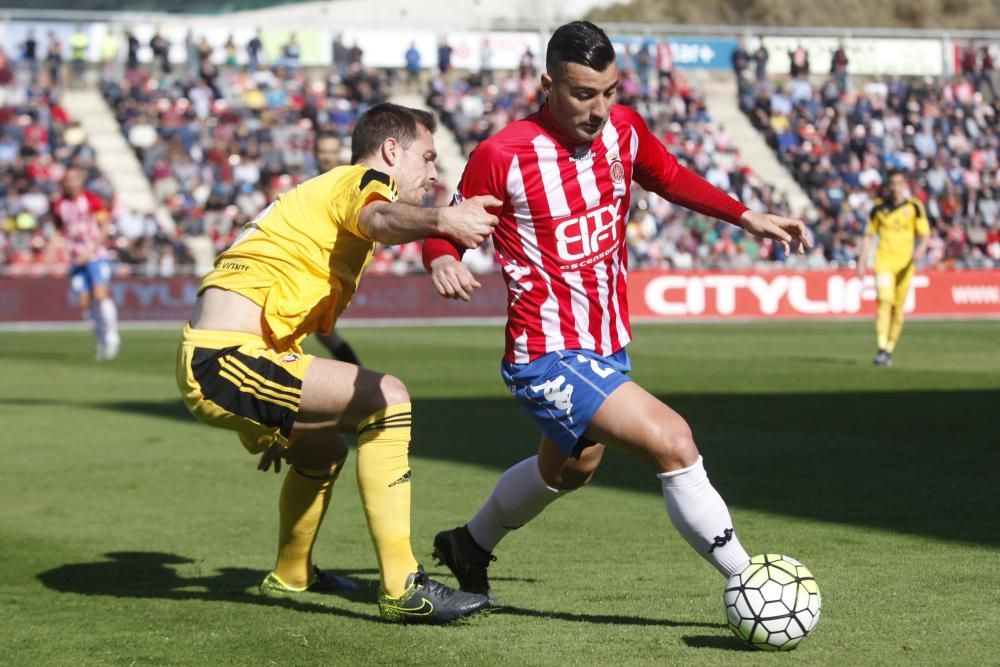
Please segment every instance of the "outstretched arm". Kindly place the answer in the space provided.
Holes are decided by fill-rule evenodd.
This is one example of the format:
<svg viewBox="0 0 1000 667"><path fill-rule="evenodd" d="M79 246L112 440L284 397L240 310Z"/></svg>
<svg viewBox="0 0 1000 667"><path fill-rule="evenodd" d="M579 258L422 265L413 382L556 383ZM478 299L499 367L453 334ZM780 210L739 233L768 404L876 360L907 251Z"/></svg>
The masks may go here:
<svg viewBox="0 0 1000 667"><path fill-rule="evenodd" d="M754 235L772 239L781 242L788 254L794 244L800 253L811 246L805 225L802 221L775 215L754 212L692 171L679 164L676 159L648 129L641 116L629 109L633 129L638 135L638 148L636 156L634 178L642 187L690 210L722 220L741 227Z"/></svg>
<svg viewBox="0 0 1000 667"><path fill-rule="evenodd" d="M486 211L486 207L497 207L501 202L490 196L472 197L454 206L433 208L423 208L398 202L391 203L381 199L372 201L363 207L358 217L358 229L369 238L388 245L404 243L437 235L447 235L467 247L475 247L482 243L492 232L499 220L495 216Z"/></svg>

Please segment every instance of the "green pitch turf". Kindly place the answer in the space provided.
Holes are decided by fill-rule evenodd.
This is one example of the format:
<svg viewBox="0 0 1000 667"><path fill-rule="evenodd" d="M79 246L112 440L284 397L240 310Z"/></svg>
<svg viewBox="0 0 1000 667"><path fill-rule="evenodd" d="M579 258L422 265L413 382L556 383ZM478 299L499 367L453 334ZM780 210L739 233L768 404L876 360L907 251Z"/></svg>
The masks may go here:
<svg viewBox="0 0 1000 667"><path fill-rule="evenodd" d="M593 665L867 664L944 665L997 664L996 619L1000 601L1000 330L998 322L908 323L893 369L872 368L873 325L866 323L638 326L631 350L636 379L689 418L715 485L730 503L741 539L751 552L783 552L802 560L818 577L824 608L817 631L790 656L746 652L723 625L722 578L687 547L669 525L656 478L646 468L610 452L592 487L563 499L501 545L491 572L506 609L453 628L400 627L380 623L376 617L374 559L351 470L340 478L317 549L318 564L360 579L367 588L353 597L304 596L275 602L254 593L273 560L279 476L257 472L234 435L197 425L178 402L173 377L176 332L126 331L122 356L113 363L95 364L92 339L85 332L0 333L0 622L3 665L221 665L440 664ZM410 386L415 408L413 533L415 550L433 573L451 581L428 557L435 531L463 523L486 497L500 471L536 450L535 429L500 383L497 370L502 338L499 328L344 329L368 365L398 374Z"/></svg>

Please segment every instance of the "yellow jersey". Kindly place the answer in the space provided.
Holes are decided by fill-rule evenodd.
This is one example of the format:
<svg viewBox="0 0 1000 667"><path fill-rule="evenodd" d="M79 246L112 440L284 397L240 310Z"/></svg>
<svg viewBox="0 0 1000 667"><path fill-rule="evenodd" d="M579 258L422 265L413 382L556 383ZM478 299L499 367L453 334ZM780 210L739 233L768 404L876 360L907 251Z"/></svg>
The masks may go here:
<svg viewBox="0 0 1000 667"><path fill-rule="evenodd" d="M264 337L278 350L297 348L304 336L316 331L328 333L339 316L348 305L373 254L375 243L358 228L358 217L362 208L376 198L392 202L398 198L398 187L388 175L362 165L340 166L309 180L280 196L243 229L232 245L217 258L213 270L202 279L199 293L212 286L236 292L259 304L264 312Z"/></svg>
<svg viewBox="0 0 1000 667"><path fill-rule="evenodd" d="M917 198L911 197L898 206L894 206L890 200L876 200L871 212L866 232L868 236L878 236L878 248L876 256L876 267L889 271L900 270L912 262L916 236L927 236L930 232L929 224L923 204Z"/></svg>

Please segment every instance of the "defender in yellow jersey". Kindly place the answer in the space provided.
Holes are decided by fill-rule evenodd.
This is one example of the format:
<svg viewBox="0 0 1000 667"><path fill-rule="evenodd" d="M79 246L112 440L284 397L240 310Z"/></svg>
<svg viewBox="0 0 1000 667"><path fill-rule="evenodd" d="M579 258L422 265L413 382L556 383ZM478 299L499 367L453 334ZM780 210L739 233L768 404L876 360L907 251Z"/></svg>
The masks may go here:
<svg viewBox="0 0 1000 667"><path fill-rule="evenodd" d="M329 332L352 298L377 242L396 244L445 233L473 248L491 234L498 220L485 209L502 203L491 197L476 197L453 207L426 209L417 206L437 179L433 138L435 118L427 112L381 103L360 116L352 136L352 164L324 173L283 194L248 225L203 280L194 312L184 330L178 353L177 382L188 408L201 422L237 431L245 448L262 455L258 469L279 471L282 459L290 464L279 502L279 546L276 566L261 585L262 591L284 593L335 589L351 583L319 572L312 563L312 550L336 479L347 457L346 431L358 433L358 484L380 567L382 591L379 601L380 616L389 621L444 623L478 612L489 604L484 596L458 592L428 578L410 548L410 497L408 453L412 419L408 390L397 378L350 364L305 355L299 343L310 332Z"/></svg>
<svg viewBox="0 0 1000 667"><path fill-rule="evenodd" d="M864 275L872 240L877 236L878 242L875 263L875 273L878 307L876 326L878 351L873 361L876 365L892 367L892 355L901 333L904 319L904 306L916 264L923 260L928 246L930 230L924 207L918 199L908 196L906 177L901 171L890 171L888 178L886 197L876 201L871 213L859 256L857 269L859 278Z"/></svg>

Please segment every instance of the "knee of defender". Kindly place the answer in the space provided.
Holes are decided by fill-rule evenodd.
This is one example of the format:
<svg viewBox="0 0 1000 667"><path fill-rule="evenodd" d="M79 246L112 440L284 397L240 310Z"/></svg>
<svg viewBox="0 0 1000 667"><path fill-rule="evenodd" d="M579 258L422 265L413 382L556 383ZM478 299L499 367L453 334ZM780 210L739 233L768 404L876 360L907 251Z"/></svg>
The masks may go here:
<svg viewBox="0 0 1000 667"><path fill-rule="evenodd" d="M390 375L385 375L381 380L380 385L380 389L387 406L391 406L410 402L410 397L407 389L404 383L399 379Z"/></svg>

